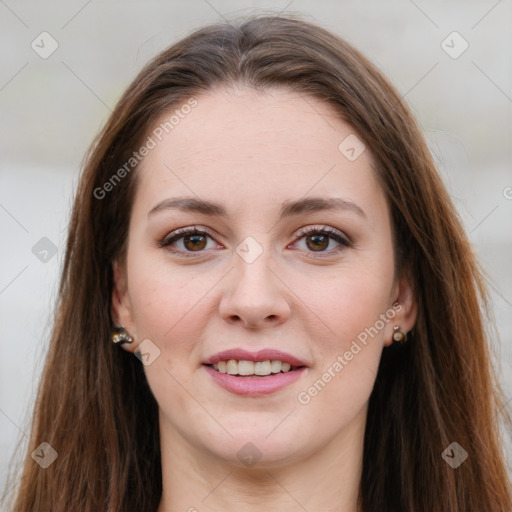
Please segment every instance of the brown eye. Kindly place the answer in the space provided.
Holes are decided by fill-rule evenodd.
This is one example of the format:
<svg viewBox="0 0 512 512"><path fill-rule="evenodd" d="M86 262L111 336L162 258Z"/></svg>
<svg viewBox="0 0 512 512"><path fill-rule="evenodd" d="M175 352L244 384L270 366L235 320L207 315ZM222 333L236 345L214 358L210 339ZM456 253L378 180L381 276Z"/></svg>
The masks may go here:
<svg viewBox="0 0 512 512"><path fill-rule="evenodd" d="M328 226L321 227L323 228L315 227L311 228L311 227L302 228L298 233L299 237L296 244L303 243L305 247L301 248L307 252L327 256L332 255L350 247L352 247L352 242L340 232ZM338 245L329 249L328 248L333 241Z"/></svg>
<svg viewBox="0 0 512 512"><path fill-rule="evenodd" d="M192 235L188 235L183 238L183 243L186 249L193 251L204 249L206 245L206 236L197 234Z"/></svg>
<svg viewBox="0 0 512 512"><path fill-rule="evenodd" d="M323 251L328 247L329 243L329 237L325 235L319 234L313 234L311 235L307 235L306 240L306 245L312 250L316 251L318 250Z"/></svg>
<svg viewBox="0 0 512 512"><path fill-rule="evenodd" d="M213 240L212 236L207 232L194 228L183 228L172 232L159 242L159 247L168 247L172 252L186 256L192 253L202 253L206 249L208 249L208 239Z"/></svg>

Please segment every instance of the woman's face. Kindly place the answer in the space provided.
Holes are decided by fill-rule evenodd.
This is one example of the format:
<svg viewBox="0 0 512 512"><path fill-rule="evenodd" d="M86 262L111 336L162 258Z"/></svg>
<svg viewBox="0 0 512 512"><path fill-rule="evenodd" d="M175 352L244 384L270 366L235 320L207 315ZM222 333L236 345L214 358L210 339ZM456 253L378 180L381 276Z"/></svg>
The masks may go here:
<svg viewBox="0 0 512 512"><path fill-rule="evenodd" d="M142 162L130 223L126 267L116 269L116 285L113 298L114 318L139 342L148 382L160 408L161 440L239 465L256 463L272 465L295 462L363 433L368 399L373 387L383 347L391 344L394 324L406 332L414 325L415 311L411 289L405 280L395 280L391 222L386 199L374 176L370 152L327 103L278 88L263 94L250 89L222 89L196 97L196 107L165 113L150 135L154 143ZM180 114L168 134L158 126L175 112Z"/></svg>

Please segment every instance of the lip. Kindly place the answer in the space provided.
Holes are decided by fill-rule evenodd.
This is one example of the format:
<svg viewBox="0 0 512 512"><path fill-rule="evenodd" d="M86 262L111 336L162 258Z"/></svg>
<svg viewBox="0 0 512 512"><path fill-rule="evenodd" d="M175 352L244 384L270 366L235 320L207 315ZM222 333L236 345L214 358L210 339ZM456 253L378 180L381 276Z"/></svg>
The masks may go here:
<svg viewBox="0 0 512 512"><path fill-rule="evenodd" d="M289 364L292 366L308 366L305 362L292 355L276 349L263 349L256 352L252 352L242 349L236 348L238 349L230 349L222 351L210 357L203 362L204 365L209 365L218 363L220 361L226 361L231 359L238 360L244 360L256 362L268 360L279 360Z"/></svg>
<svg viewBox="0 0 512 512"><path fill-rule="evenodd" d="M295 370L284 373L272 374L268 376L240 377L222 373L208 366L204 365L203 367L209 374L213 380L221 387L234 394L252 397L266 395L276 392L290 385L297 380L307 371L307 367L303 367Z"/></svg>

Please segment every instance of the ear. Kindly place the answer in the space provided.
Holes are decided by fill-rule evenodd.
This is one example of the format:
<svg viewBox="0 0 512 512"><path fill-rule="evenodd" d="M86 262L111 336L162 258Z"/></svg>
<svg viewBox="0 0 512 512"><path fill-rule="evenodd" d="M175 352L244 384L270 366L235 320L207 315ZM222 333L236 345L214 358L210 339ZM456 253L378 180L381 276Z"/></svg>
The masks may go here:
<svg viewBox="0 0 512 512"><path fill-rule="evenodd" d="M392 300L389 306L390 310L395 311L395 316L386 324L384 346L390 346L393 342L394 326L399 326L401 331L406 334L413 328L416 322L418 307L412 280L409 275L403 275L396 283L391 296Z"/></svg>
<svg viewBox="0 0 512 512"><path fill-rule="evenodd" d="M113 321L116 326L124 326L129 335L136 340L135 324L133 318L132 308L128 292L128 288L126 268L121 266L118 261L112 263L113 273L113 282L111 306L111 316ZM119 346L130 352L134 352L136 343L133 342L129 344L127 342Z"/></svg>

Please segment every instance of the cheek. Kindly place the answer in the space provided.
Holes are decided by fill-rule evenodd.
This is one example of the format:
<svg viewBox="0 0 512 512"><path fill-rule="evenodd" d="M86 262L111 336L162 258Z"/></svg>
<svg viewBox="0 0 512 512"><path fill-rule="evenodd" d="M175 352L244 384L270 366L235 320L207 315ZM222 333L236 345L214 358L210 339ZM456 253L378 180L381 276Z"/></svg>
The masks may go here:
<svg viewBox="0 0 512 512"><path fill-rule="evenodd" d="M202 327L207 318L205 311L208 304L207 292L214 287L216 280L209 272L192 271L192 267L184 268L174 267L164 260L153 262L145 254L133 254L131 267L129 263L129 288L133 314L139 337L147 337L160 344L169 339L177 340L178 347L186 344L186 339L193 340Z"/></svg>
<svg viewBox="0 0 512 512"><path fill-rule="evenodd" d="M335 348L339 350L345 349L358 335L375 324L386 311L389 306L389 300L393 282L392 267L383 261L377 264L371 262L366 259L355 264L338 269L336 273L316 279L309 276L302 278L298 288L304 290L302 294L305 305L315 312L322 321L332 344L331 349ZM379 331L383 330L379 321Z"/></svg>
<svg viewBox="0 0 512 512"><path fill-rule="evenodd" d="M347 425L362 409L368 401L374 385L382 352L385 321L379 319L385 313L387 304L383 297L387 291L387 280L366 279L362 273L352 279L342 279L325 287L324 292L309 296L311 305L328 327L328 335L317 340L315 357L316 362L297 397L303 413L310 418L325 417L325 410L333 411L332 421L323 421L322 429L331 429L333 435L341 425ZM314 332L309 331L309 338L315 340Z"/></svg>
<svg viewBox="0 0 512 512"><path fill-rule="evenodd" d="M307 406L308 414L321 414L325 407L331 407L338 411L338 420L342 423L348 420L362 408L367 401L373 388L382 352L384 336L387 324L393 321L391 315L386 315L393 282L392 268L393 258L378 258L374 259L360 258L357 262L340 269L328 279L315 281L321 286L312 287L310 277L302 283L307 305L316 312L324 325L321 332L326 335L320 336L311 330L311 323L306 327L312 340L316 339L316 363L298 399L299 403Z"/></svg>
<svg viewBox="0 0 512 512"><path fill-rule="evenodd" d="M334 300L325 304L325 309L332 320L332 329L344 341L343 346L345 350L352 340L364 338L363 334L379 320L380 316L385 313L388 302L387 296L389 289L382 280L378 282L372 279L368 281L360 278L353 281L345 282L342 287L331 294ZM382 335L383 328L380 321L378 327Z"/></svg>
<svg viewBox="0 0 512 512"><path fill-rule="evenodd" d="M173 268L166 262L152 262L148 255L134 253L129 270L129 285L133 316L139 340L150 339L160 350L159 355L152 364L144 367L150 388L161 409L168 411L179 411L180 415L186 411L187 417L205 423L205 418L182 386L189 387L187 383L196 369L196 365L190 362L198 359L195 353L211 313L211 303L207 293L214 287L219 278L207 271L201 272L192 270L193 267L183 268ZM173 418L176 424L180 423L179 418Z"/></svg>

